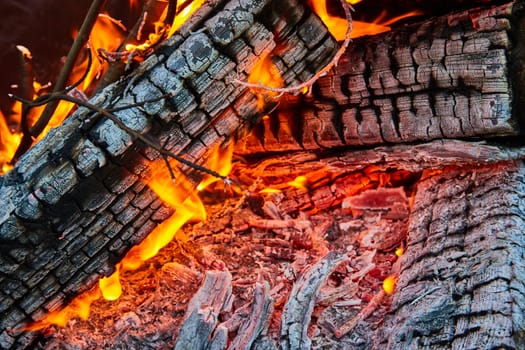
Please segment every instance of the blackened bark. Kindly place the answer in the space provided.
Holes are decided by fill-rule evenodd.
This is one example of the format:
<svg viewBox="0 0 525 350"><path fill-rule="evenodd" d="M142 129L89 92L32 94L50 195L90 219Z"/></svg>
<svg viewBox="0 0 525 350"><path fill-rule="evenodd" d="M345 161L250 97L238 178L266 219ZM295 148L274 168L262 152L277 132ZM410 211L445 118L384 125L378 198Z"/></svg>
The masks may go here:
<svg viewBox="0 0 525 350"><path fill-rule="evenodd" d="M140 143L108 119L97 117L86 108L81 108L60 127L52 131L20 159L13 170L0 180L0 236L3 248L0 254L0 311L3 316L0 322L0 348L22 348L31 343L35 335L17 330L27 321L43 317L46 312L60 308L73 296L93 285L99 277L110 274L123 255L172 213L142 181L150 174L149 161L161 159L157 151ZM256 95L242 86L231 82L232 78L244 80L263 52L271 52L287 84L306 79L329 62L338 47L320 21L304 4L292 1L287 5L269 1L216 1L207 2L186 25L151 56L130 76L108 87L89 102L98 106L109 109L149 100L171 92L169 97L138 107L123 109L113 113L127 126L151 139L160 141L163 147L200 165L204 164L214 146L227 143L242 136L273 103L269 98L259 107ZM195 188L204 175L190 167L180 165L175 170L176 177L189 183L182 191L182 199ZM296 43L294 51L273 51L282 42ZM313 25L317 34L314 41L308 34ZM286 15L287 23L280 21Z"/></svg>
<svg viewBox="0 0 525 350"><path fill-rule="evenodd" d="M274 151L325 149L352 146L373 146L383 144L402 143L449 138L468 138L472 139L516 136L521 134L523 102L523 2L513 2L500 6L454 13L394 29L390 32L371 37L356 39L331 72L316 83L308 95L291 98L259 126L254 134L244 140L245 146L239 153L250 154Z"/></svg>

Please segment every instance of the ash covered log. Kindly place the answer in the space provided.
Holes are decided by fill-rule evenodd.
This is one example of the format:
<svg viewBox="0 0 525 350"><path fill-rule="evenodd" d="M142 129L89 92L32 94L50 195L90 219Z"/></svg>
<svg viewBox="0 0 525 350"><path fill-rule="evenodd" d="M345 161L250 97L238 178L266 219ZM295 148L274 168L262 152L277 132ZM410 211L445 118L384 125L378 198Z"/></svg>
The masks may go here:
<svg viewBox="0 0 525 350"><path fill-rule="evenodd" d="M22 348L31 344L35 334L19 330L26 321L41 319L47 312L59 309L73 296L93 286L99 277L110 274L123 255L172 213L143 182L150 174L149 161L163 159L156 150L136 140L112 121L99 116L87 108L81 108L60 127L52 131L17 163L14 169L0 180L0 237L2 245L0 253L0 348ZM162 147L200 165L205 163L212 147L239 137L272 105L268 99L261 109L257 96L243 86L231 82L230 78L245 79L263 52L270 52L287 84L307 79L329 62L338 47L320 20L301 2L246 1L242 0L226 1L209 1L193 15L190 21L141 65L133 74L110 86L89 102L104 109L119 109L113 113L128 127L152 140L159 140ZM191 191L203 179L203 174L186 165L179 164L174 170L177 178L191 184L182 191ZM131 108L125 106L158 98L158 101ZM283 43L291 46L289 50L274 50Z"/></svg>
<svg viewBox="0 0 525 350"><path fill-rule="evenodd" d="M226 343L222 343L223 338L219 335L222 333L216 330L221 312L230 312L232 307L232 287L231 283L232 275L227 271L208 271L205 276L202 285L198 291L193 297L189 303L184 320L178 335L174 350L181 350L190 349L201 350L212 348L220 349L225 347ZM220 345L213 345L215 342Z"/></svg>
<svg viewBox="0 0 525 350"><path fill-rule="evenodd" d="M263 152L401 143L447 138L484 138L520 135L523 124L523 71L524 59L523 54L524 32L523 3L518 1L499 6L454 13L394 29L387 33L356 39L341 58L338 65L326 76L318 80L309 95L290 98L259 125L251 136L245 139L245 147L239 153L250 154Z"/></svg>
<svg viewBox="0 0 525 350"><path fill-rule="evenodd" d="M392 304L391 314L387 317L381 332L384 338L373 347L394 349L419 348L453 348L457 349L488 348L521 349L525 347L525 265L523 259L525 248L523 237L524 220L523 199L525 192L525 168L522 160L469 169L448 169L442 173L431 175L419 181L410 218L406 252L401 261L402 266L397 288Z"/></svg>

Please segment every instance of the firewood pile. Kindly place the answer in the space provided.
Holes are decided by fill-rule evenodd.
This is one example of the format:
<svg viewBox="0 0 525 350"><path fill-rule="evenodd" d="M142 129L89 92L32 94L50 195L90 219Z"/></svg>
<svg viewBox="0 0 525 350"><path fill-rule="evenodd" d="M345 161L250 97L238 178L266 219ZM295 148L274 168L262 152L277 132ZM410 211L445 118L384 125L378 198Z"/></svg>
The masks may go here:
<svg viewBox="0 0 525 350"><path fill-rule="evenodd" d="M524 3L519 1L453 12L349 43L348 31L340 42L304 1L207 1L178 32L155 50L137 69L80 106L68 120L31 148L0 181L1 300L0 348L85 349L326 349L525 348L525 243L524 239L525 151L522 138ZM138 248L177 215L182 218L167 245L153 257L126 263L126 258L140 255ZM97 285L99 278L119 275L122 294L116 301L102 300ZM281 80L280 85L250 78L264 57L270 57ZM51 316L88 295L90 307L60 322L50 322ZM222 166L233 150L233 166L228 175ZM195 202L197 189L208 217ZM479 5L485 1L461 1L461 5ZM219 181L203 188L212 177Z"/></svg>

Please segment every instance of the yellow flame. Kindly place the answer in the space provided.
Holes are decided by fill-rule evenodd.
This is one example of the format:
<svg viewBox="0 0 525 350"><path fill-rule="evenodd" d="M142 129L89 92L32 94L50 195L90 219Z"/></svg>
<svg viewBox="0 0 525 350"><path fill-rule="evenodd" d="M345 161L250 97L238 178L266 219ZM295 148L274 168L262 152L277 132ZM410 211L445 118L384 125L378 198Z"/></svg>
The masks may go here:
<svg viewBox="0 0 525 350"><path fill-rule="evenodd" d="M168 37L171 37L194 12L205 3L206 0L192 0L190 4L186 4L189 0L185 0L187 1L182 1L177 4L177 14L175 17L172 25L169 32Z"/></svg>
<svg viewBox="0 0 525 350"><path fill-rule="evenodd" d="M282 191L278 189L272 188L266 188L259 191L260 194L269 193L282 193Z"/></svg>
<svg viewBox="0 0 525 350"><path fill-rule="evenodd" d="M395 254L397 257L401 257L402 256L404 252L404 248L402 246L400 247L395 250Z"/></svg>
<svg viewBox="0 0 525 350"><path fill-rule="evenodd" d="M389 276L387 276L383 282L382 287L386 294L391 295L394 291L396 286L397 280L397 279L395 276L391 275Z"/></svg>
<svg viewBox="0 0 525 350"><path fill-rule="evenodd" d="M308 186L308 180L306 176L300 175L302 176L297 176L294 180L287 183L287 184L291 186L299 189L306 190L308 189L307 184Z"/></svg>
<svg viewBox="0 0 525 350"><path fill-rule="evenodd" d="M121 296L122 292L122 288L120 282L118 268L113 274L108 277L104 277L99 280L99 287L101 291L102 295L104 299L112 301L112 300L116 300Z"/></svg>

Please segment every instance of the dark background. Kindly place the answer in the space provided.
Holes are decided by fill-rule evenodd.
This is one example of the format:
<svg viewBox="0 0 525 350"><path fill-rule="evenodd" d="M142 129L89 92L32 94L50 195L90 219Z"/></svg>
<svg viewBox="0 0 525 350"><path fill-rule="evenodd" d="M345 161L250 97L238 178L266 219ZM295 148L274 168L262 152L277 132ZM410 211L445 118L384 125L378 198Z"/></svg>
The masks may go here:
<svg viewBox="0 0 525 350"><path fill-rule="evenodd" d="M20 67L18 53L15 45L23 45L31 51L33 68L36 80L44 84L48 82L54 82L73 41L72 34L74 30L79 28L92 0L0 0L0 108L5 117L9 113L12 101L7 97L8 93L18 94L18 89L11 88L11 84L20 84ZM130 9L129 0L107 0L105 8L115 19L121 19L128 28L132 26L141 9L141 4L134 9Z"/></svg>

